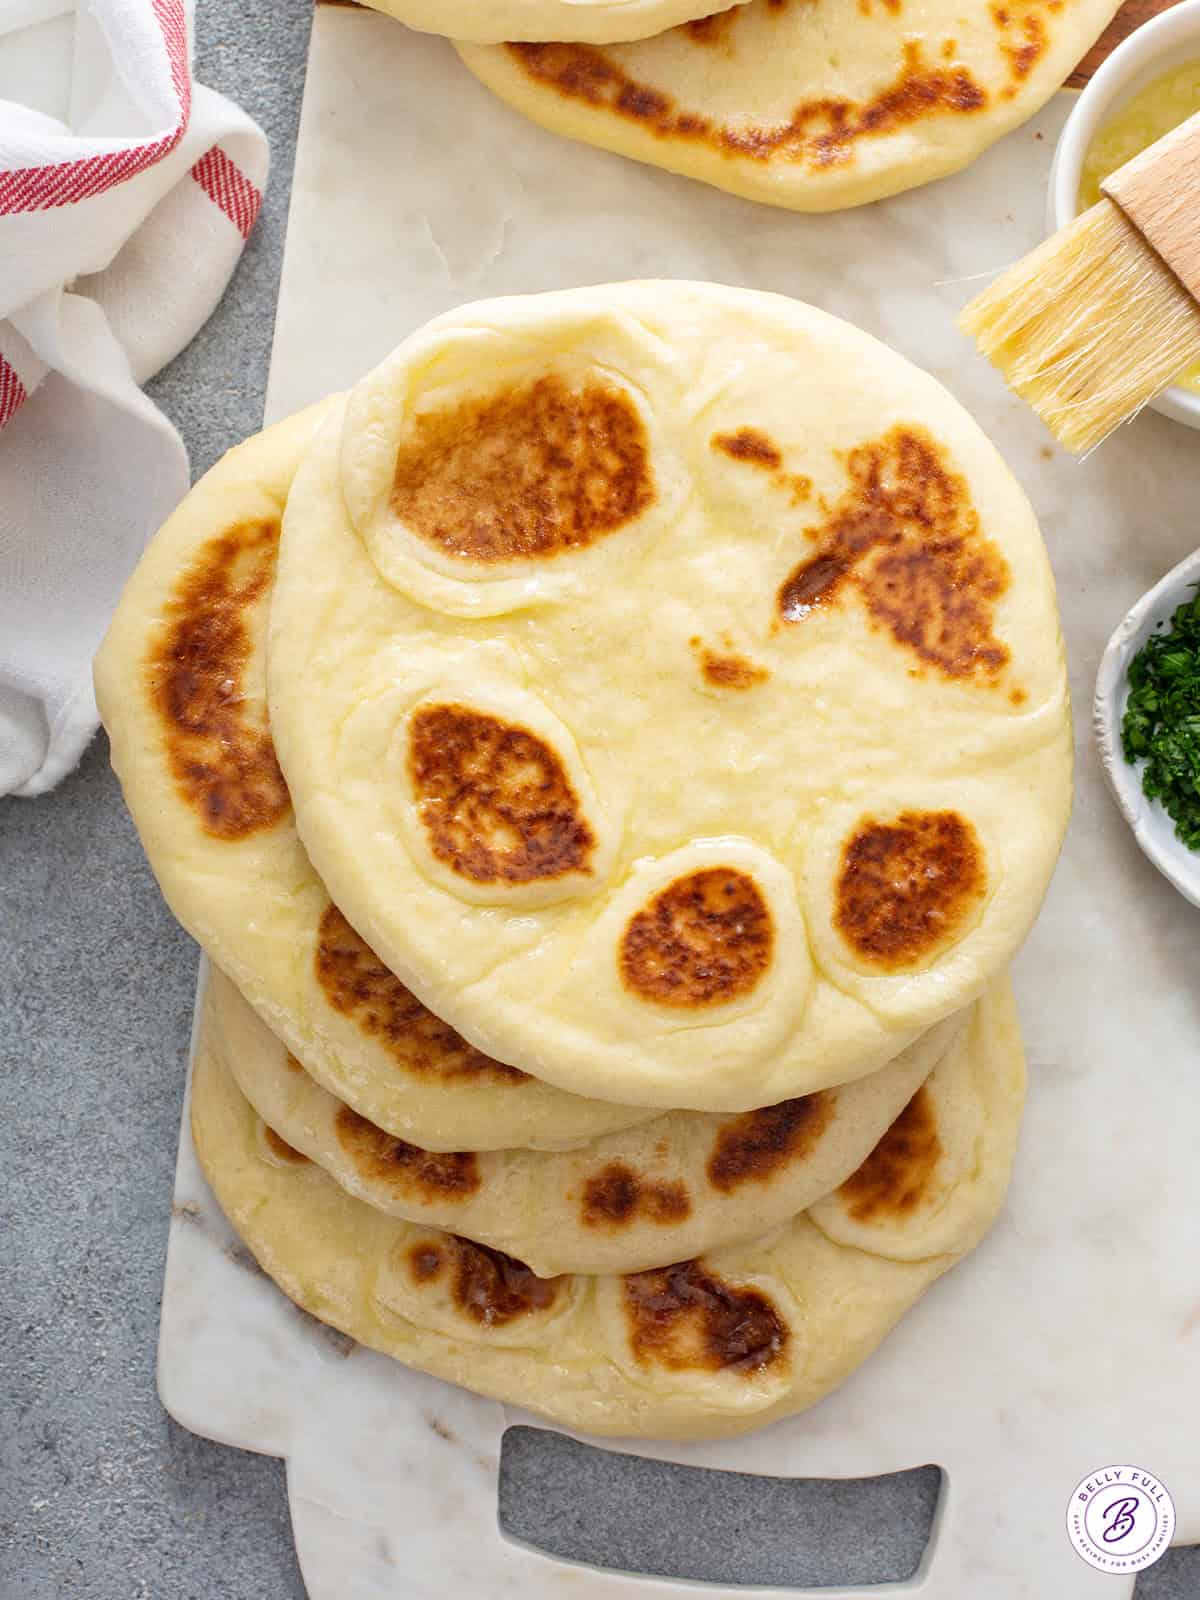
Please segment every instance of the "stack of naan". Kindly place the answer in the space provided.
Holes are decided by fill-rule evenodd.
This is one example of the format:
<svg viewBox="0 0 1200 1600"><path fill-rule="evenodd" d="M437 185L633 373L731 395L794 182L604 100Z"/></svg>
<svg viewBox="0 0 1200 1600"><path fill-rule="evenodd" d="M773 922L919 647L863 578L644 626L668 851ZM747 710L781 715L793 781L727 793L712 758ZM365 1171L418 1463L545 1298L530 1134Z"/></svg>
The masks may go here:
<svg viewBox="0 0 1200 1600"><path fill-rule="evenodd" d="M420 330L354 388L247 441L199 482L144 555L97 661L97 693L129 806L170 906L211 957L191 1095L195 1142L216 1197L251 1250L291 1298L353 1337L416 1367L593 1433L697 1438L741 1431L808 1406L846 1378L930 1285L983 1237L1006 1193L1024 1093L1023 1051L1005 971L1037 912L1067 825L1071 760L1069 707L1052 580L1033 512L993 447L938 383L850 325L782 297L701 284L652 281L465 306Z"/></svg>
<svg viewBox="0 0 1200 1600"><path fill-rule="evenodd" d="M745 0L394 0L369 1L412 27L451 37L470 72L518 111L552 131L707 182L747 198L800 211L827 211L873 201L957 171L1038 110L1064 81L1116 12L1117 0Z"/></svg>

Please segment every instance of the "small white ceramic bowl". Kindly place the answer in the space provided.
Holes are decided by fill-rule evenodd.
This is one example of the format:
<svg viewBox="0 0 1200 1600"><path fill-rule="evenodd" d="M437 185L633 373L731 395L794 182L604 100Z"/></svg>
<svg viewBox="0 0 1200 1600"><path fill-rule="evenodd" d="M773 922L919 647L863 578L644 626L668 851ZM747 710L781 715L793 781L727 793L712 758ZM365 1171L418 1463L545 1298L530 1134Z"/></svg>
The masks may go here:
<svg viewBox="0 0 1200 1600"><path fill-rule="evenodd" d="M1127 673L1131 660L1159 624L1168 621L1179 604L1191 597L1200 578L1200 549L1183 560L1137 602L1110 638L1099 665L1093 707L1093 724L1104 770L1120 808L1132 828L1139 846L1161 873L1194 905L1200 906L1200 852L1191 851L1176 836L1172 820L1158 802L1147 799L1142 790L1142 765L1127 763L1122 752L1121 727L1128 696Z"/></svg>
<svg viewBox="0 0 1200 1600"><path fill-rule="evenodd" d="M1079 96L1060 137L1050 175L1047 212L1049 231L1055 232L1075 217L1082 164L1095 133L1138 92L1162 74L1200 56L1200 0L1183 0L1138 29L1109 56ZM1194 428L1200 428L1200 395L1173 385L1151 402L1152 409Z"/></svg>

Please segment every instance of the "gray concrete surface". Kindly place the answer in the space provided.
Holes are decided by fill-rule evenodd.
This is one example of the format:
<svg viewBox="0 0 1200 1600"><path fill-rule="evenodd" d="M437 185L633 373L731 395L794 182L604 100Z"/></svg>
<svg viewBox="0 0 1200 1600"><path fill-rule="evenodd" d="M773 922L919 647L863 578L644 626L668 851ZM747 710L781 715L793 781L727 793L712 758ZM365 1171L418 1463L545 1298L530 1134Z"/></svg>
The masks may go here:
<svg viewBox="0 0 1200 1600"><path fill-rule="evenodd" d="M0 1595L5 1600L294 1600L305 1593L291 1548L281 1464L206 1443L173 1426L160 1409L153 1384L158 1308L196 952L164 909L121 804L102 737L60 790L35 802L0 801L0 1397ZM729 1583L881 1581L911 1572L929 1527L938 1485L932 1470L866 1485L780 1486L706 1475L703 1482L522 1431L506 1447L503 1520L514 1534L570 1557ZM221 307L193 345L151 386L155 398L182 428L197 473L260 422L308 25L308 0L274 0L254 8L233 0L199 0L198 77L234 97L265 125L273 146L273 176L262 218ZM1200 1600L1200 1551L1174 1553L1141 1579L1137 1600Z"/></svg>

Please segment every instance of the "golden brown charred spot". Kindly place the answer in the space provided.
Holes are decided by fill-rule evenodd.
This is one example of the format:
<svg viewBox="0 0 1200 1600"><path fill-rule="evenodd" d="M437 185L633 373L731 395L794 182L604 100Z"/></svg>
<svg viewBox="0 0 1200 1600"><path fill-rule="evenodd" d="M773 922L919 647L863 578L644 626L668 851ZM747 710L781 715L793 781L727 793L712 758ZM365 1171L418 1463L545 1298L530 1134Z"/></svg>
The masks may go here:
<svg viewBox="0 0 1200 1600"><path fill-rule="evenodd" d="M273 579L279 531L278 519L258 519L234 525L205 543L176 584L164 606L164 619L145 660L145 687L165 726L165 753L178 793L198 814L205 833L231 842L276 825L289 811L290 799L276 757L264 710L256 713L247 704L243 677L253 649L250 616L267 599Z"/></svg>
<svg viewBox="0 0 1200 1600"><path fill-rule="evenodd" d="M570 873L588 873L596 839L580 811L579 801L559 756L543 739L524 728L457 703L422 707L410 721L409 770L419 813L435 857L461 876L482 884L517 884L556 879Z"/></svg>
<svg viewBox="0 0 1200 1600"><path fill-rule="evenodd" d="M392 510L415 533L449 555L483 564L552 556L592 544L640 515L656 499L646 429L631 399L615 386L595 379L575 388L554 374L506 390L483 401L472 400L446 410L415 415L410 436L398 453L391 495Z"/></svg>
<svg viewBox="0 0 1200 1600"><path fill-rule="evenodd" d="M423 1240L406 1251L410 1278L417 1286L439 1279L448 1267L452 1274L450 1289L453 1300L463 1314L485 1327L501 1326L521 1317L550 1309L566 1280L560 1277L545 1279L537 1277L525 1264L497 1250L449 1233L438 1243Z"/></svg>
<svg viewBox="0 0 1200 1600"><path fill-rule="evenodd" d="M720 654L704 649L701 653L701 670L707 682L714 687L743 691L766 681L770 675L767 669L738 654Z"/></svg>
<svg viewBox="0 0 1200 1600"><path fill-rule="evenodd" d="M1001 49L1008 62L1011 76L1010 89L1025 80L1049 47L1049 39L1044 21L1037 11L1028 7L1011 8L995 4L990 7L992 20L1001 35Z"/></svg>
<svg viewBox="0 0 1200 1600"><path fill-rule="evenodd" d="M440 1274L444 1265L444 1253L438 1246L426 1243L411 1246L408 1255L410 1275L416 1283L425 1283L433 1280Z"/></svg>
<svg viewBox="0 0 1200 1600"><path fill-rule="evenodd" d="M561 1277L541 1279L523 1263L499 1251L452 1235L454 1258L454 1299L465 1314L484 1326L500 1326L523 1316L546 1310L554 1303L564 1282Z"/></svg>
<svg viewBox="0 0 1200 1600"><path fill-rule="evenodd" d="M895 78L869 99L858 101L837 97L820 97L798 103L785 123L768 127L724 124L679 106L672 97L630 77L607 52L591 45L510 43L505 46L528 78L564 96L636 121L657 138L707 143L721 153L758 161L788 161L817 171L852 162L858 142L887 135L933 117L976 114L987 105L987 93L963 65L942 66L926 63L920 41L903 42L903 60ZM741 7L729 14L739 19Z"/></svg>
<svg viewBox="0 0 1200 1600"><path fill-rule="evenodd" d="M858 446L845 458L849 485L820 524L805 531L817 548L790 573L778 592L778 612L784 623L800 623L853 587L876 626L887 628L896 642L948 678L993 682L1009 661L1009 650L993 633L995 604L1009 587L1010 571L1001 551L982 532L966 480L951 468L940 446L924 428L899 424L878 440Z"/></svg>
<svg viewBox="0 0 1200 1600"><path fill-rule="evenodd" d="M851 571L851 563L836 554L828 553L808 559L793 571L780 589L777 606L783 621L794 622L802 620L816 607L832 599L841 583Z"/></svg>
<svg viewBox="0 0 1200 1600"><path fill-rule="evenodd" d="M712 448L729 456L734 460L769 469L778 469L782 463L782 455L779 449L765 433L758 429L747 426L733 432L715 434L710 441Z"/></svg>
<svg viewBox="0 0 1200 1600"><path fill-rule="evenodd" d="M860 1167L842 1184L839 1194L851 1219L862 1222L911 1214L928 1192L943 1148L938 1135L936 1112L931 1095L923 1085Z"/></svg>
<svg viewBox="0 0 1200 1600"><path fill-rule="evenodd" d="M707 1166L708 1179L716 1189L727 1194L747 1182L764 1182L786 1167L803 1159L823 1136L833 1114L835 1097L829 1092L818 1092L747 1113L724 1125L715 1138Z"/></svg>
<svg viewBox="0 0 1200 1600"><path fill-rule="evenodd" d="M650 1180L624 1162L611 1162L588 1179L584 1185L581 1208L582 1221L588 1226L618 1229L641 1219L665 1225L681 1222L690 1215L692 1207L686 1184L677 1180Z"/></svg>
<svg viewBox="0 0 1200 1600"><path fill-rule="evenodd" d="M298 1165L308 1163L309 1158L297 1150L269 1125L263 1122L262 1127L264 1141L272 1155L281 1162Z"/></svg>
<svg viewBox="0 0 1200 1600"><path fill-rule="evenodd" d="M793 504L799 504L811 496L812 480L805 474L790 474L782 471L783 457L781 450L762 430L747 426L733 432L714 434L709 442L712 448L743 464L763 469L771 473L773 482L788 492Z"/></svg>
<svg viewBox="0 0 1200 1600"><path fill-rule="evenodd" d="M304 1070L301 1064L291 1052L288 1052L286 1056L285 1065L289 1072L298 1074Z"/></svg>
<svg viewBox="0 0 1200 1600"><path fill-rule="evenodd" d="M987 886L983 851L974 827L956 812L905 811L890 822L864 818L843 847L836 889L834 923L856 954L873 965L892 971L915 965L952 940L982 900Z"/></svg>
<svg viewBox="0 0 1200 1600"><path fill-rule="evenodd" d="M734 25L734 10L727 10L708 16L690 21L682 25L683 30L693 42L700 45L711 46L723 44L727 39Z"/></svg>
<svg viewBox="0 0 1200 1600"><path fill-rule="evenodd" d="M784 1360L789 1336L787 1326L769 1297L754 1288L736 1288L706 1270L700 1261L689 1261L624 1277L624 1288L632 1351L641 1364L675 1370L730 1371L751 1377Z"/></svg>
<svg viewBox="0 0 1200 1600"><path fill-rule="evenodd" d="M716 652L696 639L692 645L697 651L701 673L707 683L715 688L742 691L748 690L768 680L770 676L769 670L730 648Z"/></svg>
<svg viewBox="0 0 1200 1600"><path fill-rule="evenodd" d="M428 1201L445 1200L465 1200L479 1189L481 1181L476 1156L471 1152L430 1152L394 1136L354 1112L349 1106L340 1105L336 1115L335 1130L340 1144L365 1179L391 1188L399 1193Z"/></svg>
<svg viewBox="0 0 1200 1600"><path fill-rule="evenodd" d="M473 1047L427 1008L384 966L334 905L328 906L319 923L314 961L315 975L328 1003L340 1014L352 1018L368 1036L378 1039L404 1069L420 1076L448 1080L471 1079L516 1087L530 1081L526 1073L495 1061Z"/></svg>
<svg viewBox="0 0 1200 1600"><path fill-rule="evenodd" d="M629 988L643 998L678 1008L699 1008L726 1003L752 991L767 970L773 955L774 929L770 911L757 885L748 875L730 867L715 867L694 872L673 881L628 922L618 954L622 979Z"/></svg>

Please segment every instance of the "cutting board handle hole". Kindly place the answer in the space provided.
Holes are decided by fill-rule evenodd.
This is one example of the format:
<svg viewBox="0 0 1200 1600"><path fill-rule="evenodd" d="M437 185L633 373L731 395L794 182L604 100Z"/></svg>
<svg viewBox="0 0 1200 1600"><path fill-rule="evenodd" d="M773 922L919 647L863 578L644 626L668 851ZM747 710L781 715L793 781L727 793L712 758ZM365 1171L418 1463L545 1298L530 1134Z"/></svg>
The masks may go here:
<svg viewBox="0 0 1200 1600"><path fill-rule="evenodd" d="M910 1577L921 1563L933 1526L942 1483L941 1469L932 1465L867 1479L789 1479L668 1463L588 1445L554 1432L521 1426L507 1429L502 1440L499 1479L499 1527L506 1538L559 1559L631 1574L732 1585L810 1588L896 1582Z"/></svg>

